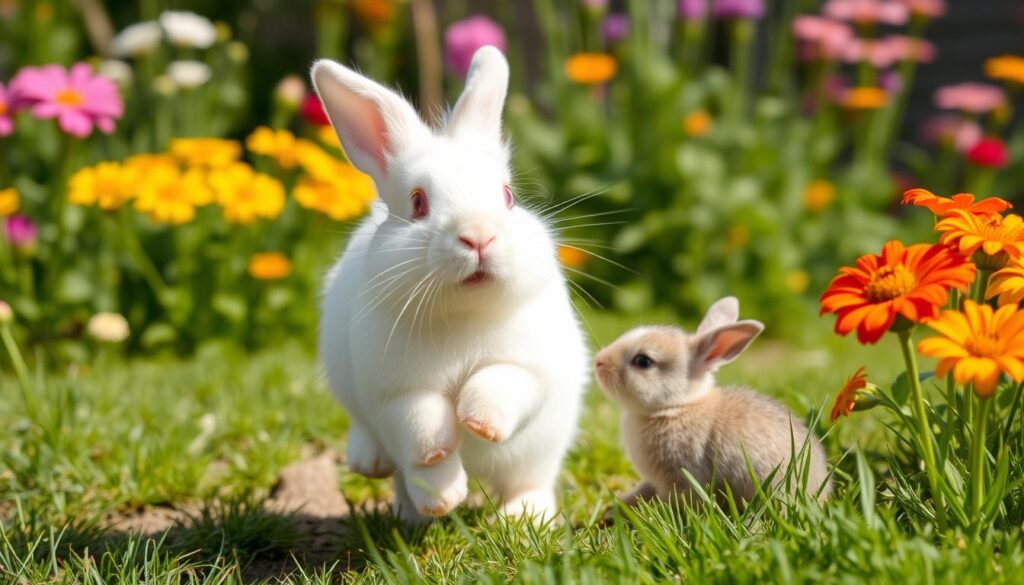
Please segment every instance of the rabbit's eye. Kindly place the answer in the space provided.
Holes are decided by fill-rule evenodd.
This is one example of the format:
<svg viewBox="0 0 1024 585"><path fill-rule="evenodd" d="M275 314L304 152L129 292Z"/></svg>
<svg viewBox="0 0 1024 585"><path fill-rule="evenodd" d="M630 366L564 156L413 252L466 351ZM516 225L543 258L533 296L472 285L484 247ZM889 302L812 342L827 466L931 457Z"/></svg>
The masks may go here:
<svg viewBox="0 0 1024 585"><path fill-rule="evenodd" d="M427 216L429 209L428 200L425 192L421 189L415 189L410 196L412 205L412 219L420 219Z"/></svg>
<svg viewBox="0 0 1024 585"><path fill-rule="evenodd" d="M506 206L508 209L512 209L515 203L515 199L514 194L510 186L506 185L504 188L504 197Z"/></svg>
<svg viewBox="0 0 1024 585"><path fill-rule="evenodd" d="M646 355L641 353L634 356L630 363L632 366L642 370L648 369L654 366L655 363L653 359Z"/></svg>

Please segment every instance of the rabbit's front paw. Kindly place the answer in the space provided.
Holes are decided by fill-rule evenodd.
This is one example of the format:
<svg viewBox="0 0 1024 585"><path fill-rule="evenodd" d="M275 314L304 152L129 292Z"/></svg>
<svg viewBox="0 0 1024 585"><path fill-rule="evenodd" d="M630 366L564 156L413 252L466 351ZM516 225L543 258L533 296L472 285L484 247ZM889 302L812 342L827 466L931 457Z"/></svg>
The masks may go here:
<svg viewBox="0 0 1024 585"><path fill-rule="evenodd" d="M467 477L457 453L435 465L413 469L404 474L406 492L417 512L424 516L436 517L446 515L466 499L468 492Z"/></svg>
<svg viewBox="0 0 1024 585"><path fill-rule="evenodd" d="M385 478L394 474L396 467L394 460L388 455L381 444L362 426L353 422L349 432L346 454L346 462L351 471L369 478Z"/></svg>
<svg viewBox="0 0 1024 585"><path fill-rule="evenodd" d="M512 422L486 395L484 390L474 386L466 386L461 394L457 407L457 416L459 421L468 432L482 439L496 443L502 442L509 438L514 430Z"/></svg>

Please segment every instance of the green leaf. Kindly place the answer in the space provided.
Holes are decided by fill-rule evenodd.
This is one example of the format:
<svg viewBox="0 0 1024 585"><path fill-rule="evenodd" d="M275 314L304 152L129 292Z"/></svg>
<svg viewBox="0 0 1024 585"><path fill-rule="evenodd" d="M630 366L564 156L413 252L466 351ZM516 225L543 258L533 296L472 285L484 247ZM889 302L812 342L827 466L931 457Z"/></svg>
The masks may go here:
<svg viewBox="0 0 1024 585"><path fill-rule="evenodd" d="M241 296L227 293L219 293L214 296L212 300L212 307L219 313L234 323L238 323L245 319L248 309L246 302Z"/></svg>
<svg viewBox="0 0 1024 585"><path fill-rule="evenodd" d="M177 332L172 326L166 323L158 322L151 325L146 329L141 338L141 342L144 347L151 349L164 345L167 345L174 342L177 337Z"/></svg>
<svg viewBox="0 0 1024 585"><path fill-rule="evenodd" d="M856 453L858 479L860 502L866 523L870 526L874 526L876 521L875 514L875 478L862 452L859 448Z"/></svg>
<svg viewBox="0 0 1024 585"><path fill-rule="evenodd" d="M93 287L91 282L84 275L79 272L71 270L64 273L61 278L58 285L58 297L62 300L71 303L85 302L91 298L93 293Z"/></svg>
<svg viewBox="0 0 1024 585"><path fill-rule="evenodd" d="M891 387L891 393L893 401L901 405L905 405L910 395L911 388L908 382L907 373L903 372L895 379ZM919 373L919 381L922 383L935 375L933 371Z"/></svg>

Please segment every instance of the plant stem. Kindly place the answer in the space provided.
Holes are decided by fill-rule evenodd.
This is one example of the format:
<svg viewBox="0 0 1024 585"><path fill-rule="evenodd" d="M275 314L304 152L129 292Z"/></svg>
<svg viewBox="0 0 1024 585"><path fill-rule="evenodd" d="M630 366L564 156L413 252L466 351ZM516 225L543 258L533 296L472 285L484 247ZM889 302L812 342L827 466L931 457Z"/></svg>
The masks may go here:
<svg viewBox="0 0 1024 585"><path fill-rule="evenodd" d="M25 405L30 418L34 418L34 404L31 398L33 385L28 368L7 323L0 326L0 337L10 358L17 376Z"/></svg>
<svg viewBox="0 0 1024 585"><path fill-rule="evenodd" d="M917 421L926 469L932 493L935 500L936 517L940 530L945 530L945 517L944 500L941 479L935 456L932 433L928 421L916 358L911 343L911 329L897 332L907 369L907 374L913 397L912 407Z"/></svg>
<svg viewBox="0 0 1024 585"><path fill-rule="evenodd" d="M975 299L977 303L982 304L985 302L986 292L992 271L988 270L978 269L977 287L975 293Z"/></svg>
<svg viewBox="0 0 1024 585"><path fill-rule="evenodd" d="M975 521L980 527L980 516L984 500L987 427L988 414L992 403L991 397L978 396L979 405L977 409L975 423L971 457L971 510Z"/></svg>

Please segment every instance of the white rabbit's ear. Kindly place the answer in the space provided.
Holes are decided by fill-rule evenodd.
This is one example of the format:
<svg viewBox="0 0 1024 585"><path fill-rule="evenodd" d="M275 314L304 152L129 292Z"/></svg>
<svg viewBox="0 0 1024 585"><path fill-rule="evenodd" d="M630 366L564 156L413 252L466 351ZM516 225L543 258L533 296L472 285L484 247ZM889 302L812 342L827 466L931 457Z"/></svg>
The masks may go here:
<svg viewBox="0 0 1024 585"><path fill-rule="evenodd" d="M476 51L472 60L464 90L453 110L447 126L448 134L454 136L475 133L485 139L501 143L502 114L508 87L509 75L508 63L500 50L492 46L484 46Z"/></svg>
<svg viewBox="0 0 1024 585"><path fill-rule="evenodd" d="M739 315L739 304L736 297L729 296L716 301L708 310L705 316L698 327L696 334L702 334L721 326L737 322Z"/></svg>
<svg viewBox="0 0 1024 585"><path fill-rule="evenodd" d="M393 91L331 60L318 60L313 66L311 74L314 86L348 157L355 166L373 177L379 187L387 177L390 164L399 153L409 149L418 141L429 135L430 131L417 115L411 104Z"/></svg>
<svg viewBox="0 0 1024 585"><path fill-rule="evenodd" d="M700 375L706 372L712 372L720 366L733 360L745 350L749 345L763 330L764 326L761 322L753 320L744 320L718 327L706 332L699 333L691 339L691 375Z"/></svg>

